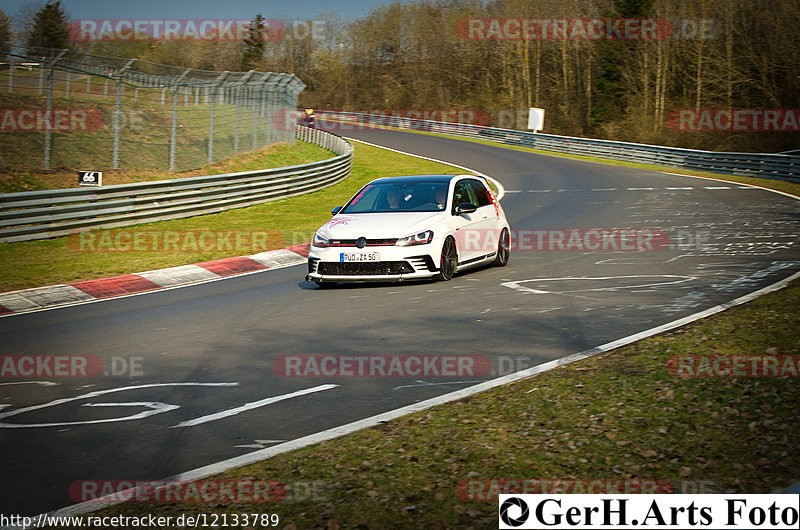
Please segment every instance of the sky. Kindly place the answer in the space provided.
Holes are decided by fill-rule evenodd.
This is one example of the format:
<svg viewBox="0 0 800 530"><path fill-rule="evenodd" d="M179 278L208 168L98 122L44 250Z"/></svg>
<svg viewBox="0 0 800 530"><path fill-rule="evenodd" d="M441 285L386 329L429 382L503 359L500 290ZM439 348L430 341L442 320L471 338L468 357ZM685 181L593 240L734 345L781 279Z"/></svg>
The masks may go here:
<svg viewBox="0 0 800 530"><path fill-rule="evenodd" d="M71 19L245 19L251 19L260 12L266 19L313 20L315 16L321 13L334 11L346 18L355 18L365 15L373 8L390 0L174 0L61 0L61 7ZM26 5L40 6L45 4L46 0L0 0L0 8L12 18Z"/></svg>

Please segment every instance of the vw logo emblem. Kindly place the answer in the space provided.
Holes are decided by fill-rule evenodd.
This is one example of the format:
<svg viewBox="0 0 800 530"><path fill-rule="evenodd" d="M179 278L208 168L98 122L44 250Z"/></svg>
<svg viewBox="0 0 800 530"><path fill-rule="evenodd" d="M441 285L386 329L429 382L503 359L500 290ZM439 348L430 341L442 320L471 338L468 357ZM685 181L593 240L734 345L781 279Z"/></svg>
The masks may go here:
<svg viewBox="0 0 800 530"><path fill-rule="evenodd" d="M359 237L356 241L356 247L359 248L363 248L366 246L367 242L365 237Z"/></svg>

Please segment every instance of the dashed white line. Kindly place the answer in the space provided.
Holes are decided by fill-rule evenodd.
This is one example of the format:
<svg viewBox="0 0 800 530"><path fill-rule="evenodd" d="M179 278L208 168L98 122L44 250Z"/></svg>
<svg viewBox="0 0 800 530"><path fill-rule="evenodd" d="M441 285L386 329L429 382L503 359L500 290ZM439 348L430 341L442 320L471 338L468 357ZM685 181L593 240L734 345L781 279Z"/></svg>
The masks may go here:
<svg viewBox="0 0 800 530"><path fill-rule="evenodd" d="M255 402L248 403L242 406L234 408L182 422L173 427L186 427L193 426L217 420L277 402L288 399L308 394L331 389L340 386L335 384L327 384L307 389L301 390L288 394L281 395L263 399Z"/></svg>
<svg viewBox="0 0 800 530"><path fill-rule="evenodd" d="M730 189L730 187L728 186L706 186L705 189L711 190L715 190Z"/></svg>
<svg viewBox="0 0 800 530"><path fill-rule="evenodd" d="M630 187L626 189L630 191L651 191L655 189L652 187Z"/></svg>
<svg viewBox="0 0 800 530"><path fill-rule="evenodd" d="M695 188L691 187L666 187L667 190L692 190Z"/></svg>

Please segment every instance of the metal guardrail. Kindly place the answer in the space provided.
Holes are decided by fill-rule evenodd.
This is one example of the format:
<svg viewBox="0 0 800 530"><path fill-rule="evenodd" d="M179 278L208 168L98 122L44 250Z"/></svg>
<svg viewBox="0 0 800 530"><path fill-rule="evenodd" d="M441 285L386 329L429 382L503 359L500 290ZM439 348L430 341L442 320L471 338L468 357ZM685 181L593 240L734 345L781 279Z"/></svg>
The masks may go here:
<svg viewBox="0 0 800 530"><path fill-rule="evenodd" d="M352 164L353 146L346 140L328 132L297 126L296 138L318 145L334 152L337 156L321 161L286 167L244 172L88 188L79 188L0 194L0 242L11 242L58 237L95 228L111 228L141 223L189 217L243 207L315 191L333 185L349 175Z"/></svg>
<svg viewBox="0 0 800 530"><path fill-rule="evenodd" d="M613 141L561 136L481 126L379 115L331 111L317 111L317 127L324 129L334 129L344 134L349 130L375 125L456 135L494 141L506 144L556 152L679 168L705 171L714 173L800 182L800 156L784 154L717 152Z"/></svg>

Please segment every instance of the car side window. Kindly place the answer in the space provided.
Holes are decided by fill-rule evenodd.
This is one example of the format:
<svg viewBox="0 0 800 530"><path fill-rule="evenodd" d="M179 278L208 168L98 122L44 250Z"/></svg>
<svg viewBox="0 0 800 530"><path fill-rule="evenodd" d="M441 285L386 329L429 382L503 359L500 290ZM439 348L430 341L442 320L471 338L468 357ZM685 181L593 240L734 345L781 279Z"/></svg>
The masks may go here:
<svg viewBox="0 0 800 530"><path fill-rule="evenodd" d="M477 198L474 190L470 184L470 180L461 180L454 186L453 213L455 213L455 208L463 203L469 203L477 205Z"/></svg>
<svg viewBox="0 0 800 530"><path fill-rule="evenodd" d="M470 183L474 190L477 197L477 203L474 203L479 207L491 205L492 203L487 192L488 191L484 185L480 182L476 180L469 180Z"/></svg>

